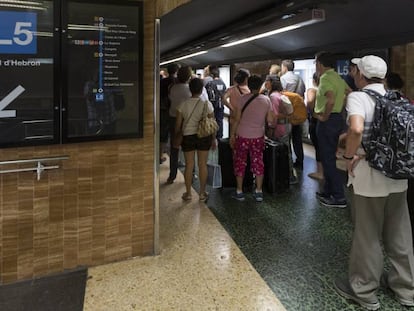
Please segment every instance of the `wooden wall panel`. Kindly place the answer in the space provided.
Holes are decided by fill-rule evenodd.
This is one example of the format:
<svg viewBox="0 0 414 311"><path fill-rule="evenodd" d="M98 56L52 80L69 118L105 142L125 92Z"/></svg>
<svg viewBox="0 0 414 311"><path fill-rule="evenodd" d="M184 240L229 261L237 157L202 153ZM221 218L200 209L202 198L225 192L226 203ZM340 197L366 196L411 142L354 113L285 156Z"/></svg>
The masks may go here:
<svg viewBox="0 0 414 311"><path fill-rule="evenodd" d="M159 17L168 13L175 8L186 3L191 2L191 0L157 0L156 3L156 16Z"/></svg>
<svg viewBox="0 0 414 311"><path fill-rule="evenodd" d="M37 277L81 266L93 266L138 256L152 255L154 246L154 113L153 109L154 33L154 21L157 8L156 1L146 0L144 4L145 29L144 42L144 137L140 139L132 139L72 144L1 149L0 160L8 160L68 155L69 159L58 162L60 169L45 171L38 182L34 172L14 173L0 175L0 284ZM161 1L162 5L170 1Z"/></svg>
<svg viewBox="0 0 414 311"><path fill-rule="evenodd" d="M15 148L11 158L9 150L0 150L0 160L31 158L46 156L68 155L70 159L57 162L61 168L44 172L40 180L36 181L36 174L31 172L4 174L0 176L1 183L0 198L0 232L1 284L57 272L83 265L90 266L116 261L136 256L151 255L153 251L153 170L153 157L144 155L153 152L152 130L146 138L29 148ZM152 113L147 111L146 124L152 121Z"/></svg>
<svg viewBox="0 0 414 311"><path fill-rule="evenodd" d="M241 68L248 69L252 75L253 74L254 74L265 77L269 72L269 69L272 64L281 64L282 59L271 59L273 60L268 60L255 62L237 63L232 66L232 70L235 71Z"/></svg>
<svg viewBox="0 0 414 311"><path fill-rule="evenodd" d="M391 50L391 70L398 73L404 81L405 84L403 88L403 91L406 96L411 99L414 99L414 43L409 43L409 44L398 46L393 47Z"/></svg>

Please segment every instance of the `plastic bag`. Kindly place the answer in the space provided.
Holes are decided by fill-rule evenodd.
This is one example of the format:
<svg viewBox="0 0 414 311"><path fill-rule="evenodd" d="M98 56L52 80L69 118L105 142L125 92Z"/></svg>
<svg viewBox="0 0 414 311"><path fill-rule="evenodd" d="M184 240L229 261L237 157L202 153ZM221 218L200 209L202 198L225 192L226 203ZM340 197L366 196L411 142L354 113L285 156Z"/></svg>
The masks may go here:
<svg viewBox="0 0 414 311"><path fill-rule="evenodd" d="M213 188L222 188L222 180L221 167L218 163L218 149L213 150L215 151L211 151L211 156L207 164L208 177L207 178L207 185L211 186Z"/></svg>

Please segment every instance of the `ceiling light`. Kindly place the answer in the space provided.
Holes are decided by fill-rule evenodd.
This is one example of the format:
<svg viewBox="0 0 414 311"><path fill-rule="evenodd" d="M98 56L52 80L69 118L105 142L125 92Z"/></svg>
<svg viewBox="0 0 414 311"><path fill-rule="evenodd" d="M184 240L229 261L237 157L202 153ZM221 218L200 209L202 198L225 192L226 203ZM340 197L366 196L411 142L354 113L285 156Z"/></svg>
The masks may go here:
<svg viewBox="0 0 414 311"><path fill-rule="evenodd" d="M40 10L45 11L48 9L45 7L40 7L24 5L8 3L0 3L0 7L5 7L18 8L23 9Z"/></svg>
<svg viewBox="0 0 414 311"><path fill-rule="evenodd" d="M20 8L38 10L47 10L46 6L43 3L43 1L32 1L12 0L0 0L0 6L3 7L7 7Z"/></svg>
<svg viewBox="0 0 414 311"><path fill-rule="evenodd" d="M201 51L199 52L187 55L170 60L160 63L160 65L164 65L167 64L181 60L189 58L200 55L207 53L209 51Z"/></svg>
<svg viewBox="0 0 414 311"><path fill-rule="evenodd" d="M101 25L88 25L72 24L68 24L68 29L70 30L95 31L104 31L108 30L108 27Z"/></svg>
<svg viewBox="0 0 414 311"><path fill-rule="evenodd" d="M320 9L313 9L311 10L280 21L278 27L272 30L268 31L258 34L239 40L228 43L220 46L223 47L229 47L248 42L280 33L290 31L299 28L314 24L321 22L325 20L325 14L324 10Z"/></svg>

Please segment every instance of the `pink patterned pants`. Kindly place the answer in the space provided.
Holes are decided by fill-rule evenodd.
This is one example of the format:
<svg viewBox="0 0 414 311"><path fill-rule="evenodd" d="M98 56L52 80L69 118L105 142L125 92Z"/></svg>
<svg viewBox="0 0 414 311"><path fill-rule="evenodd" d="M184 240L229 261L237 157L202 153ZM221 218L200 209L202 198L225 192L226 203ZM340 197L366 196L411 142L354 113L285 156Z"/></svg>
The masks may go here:
<svg viewBox="0 0 414 311"><path fill-rule="evenodd" d="M248 153L250 156L251 170L254 175L259 176L264 175L264 170L263 153L265 146L265 142L264 137L256 138L250 138L236 137L235 146L233 153L233 160L234 172L236 176L244 176L247 158Z"/></svg>

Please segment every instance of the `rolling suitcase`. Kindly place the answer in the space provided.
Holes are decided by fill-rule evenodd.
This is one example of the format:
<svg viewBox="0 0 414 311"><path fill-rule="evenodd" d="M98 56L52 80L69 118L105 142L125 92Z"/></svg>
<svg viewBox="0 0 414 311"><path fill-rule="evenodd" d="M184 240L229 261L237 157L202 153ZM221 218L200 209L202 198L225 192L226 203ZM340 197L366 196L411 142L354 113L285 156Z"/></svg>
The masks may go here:
<svg viewBox="0 0 414 311"><path fill-rule="evenodd" d="M268 139L266 139L264 155L264 163L265 169L263 185L265 191L269 193L278 193L283 192L289 189L289 178L290 180L289 164L288 147L284 144L280 142L275 141Z"/></svg>
<svg viewBox="0 0 414 311"><path fill-rule="evenodd" d="M234 175L233 164L233 152L230 146L228 137L224 139L218 139L218 147L219 157L218 162L221 166L222 182L222 188L236 188L236 179ZM250 162L248 158L243 184L243 191L252 191L253 187L254 180L253 175L250 170Z"/></svg>

